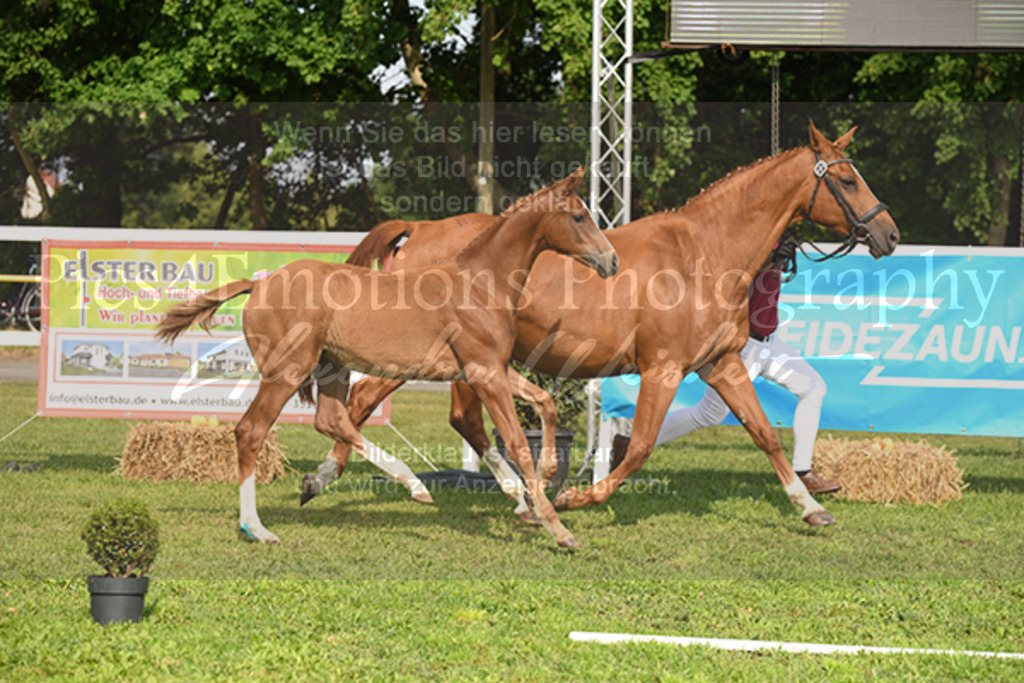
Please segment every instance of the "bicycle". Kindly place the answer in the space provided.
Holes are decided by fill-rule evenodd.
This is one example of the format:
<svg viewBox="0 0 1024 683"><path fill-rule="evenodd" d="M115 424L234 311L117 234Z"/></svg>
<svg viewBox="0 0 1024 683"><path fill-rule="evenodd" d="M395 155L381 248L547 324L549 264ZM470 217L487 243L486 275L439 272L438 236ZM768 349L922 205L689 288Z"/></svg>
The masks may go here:
<svg viewBox="0 0 1024 683"><path fill-rule="evenodd" d="M31 331L40 331L42 306L41 285L37 282L24 282L15 297L7 301L0 301L0 328L11 326L16 327L24 327ZM29 257L30 265L28 275L38 275L40 258L34 255Z"/></svg>

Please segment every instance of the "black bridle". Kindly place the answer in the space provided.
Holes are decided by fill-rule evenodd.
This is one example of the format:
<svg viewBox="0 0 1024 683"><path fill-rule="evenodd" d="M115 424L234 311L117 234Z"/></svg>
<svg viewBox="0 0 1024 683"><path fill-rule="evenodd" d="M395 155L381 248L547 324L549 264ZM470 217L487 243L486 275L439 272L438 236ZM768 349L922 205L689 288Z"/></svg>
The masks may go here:
<svg viewBox="0 0 1024 683"><path fill-rule="evenodd" d="M867 243L869 235L867 225L873 218L890 207L881 201L862 215L858 216L843 195L833 179L828 175L828 168L843 163L854 164L850 158L842 158L827 162L822 159L817 150L812 149L816 162L813 168L813 172L817 179L806 214L808 220L812 220L810 215L823 180L842 210L850 227L849 233L846 239L837 249L827 254L810 241L805 241L824 256L820 258L813 258L806 254L801 244L800 251L813 261L819 262L848 254L859 243Z"/></svg>

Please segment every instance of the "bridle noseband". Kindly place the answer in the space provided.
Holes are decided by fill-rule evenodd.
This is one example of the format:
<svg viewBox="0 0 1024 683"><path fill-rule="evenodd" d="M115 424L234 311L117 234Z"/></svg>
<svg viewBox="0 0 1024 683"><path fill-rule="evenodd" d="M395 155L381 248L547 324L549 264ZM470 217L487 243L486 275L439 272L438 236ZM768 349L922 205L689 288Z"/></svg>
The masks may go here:
<svg viewBox="0 0 1024 683"><path fill-rule="evenodd" d="M817 150L812 149L816 162L813 168L813 172L817 179L806 214L808 220L812 220L810 215L823 180L845 215L851 230L845 241L834 251L814 261L822 261L847 254L859 243L867 243L868 237L867 223L879 214L889 209L888 205L881 201L863 214L858 217L843 195L833 179L828 175L828 169L836 164L847 163L853 165L852 159L842 158L827 162L822 159ZM819 253L824 254L813 242L809 242Z"/></svg>

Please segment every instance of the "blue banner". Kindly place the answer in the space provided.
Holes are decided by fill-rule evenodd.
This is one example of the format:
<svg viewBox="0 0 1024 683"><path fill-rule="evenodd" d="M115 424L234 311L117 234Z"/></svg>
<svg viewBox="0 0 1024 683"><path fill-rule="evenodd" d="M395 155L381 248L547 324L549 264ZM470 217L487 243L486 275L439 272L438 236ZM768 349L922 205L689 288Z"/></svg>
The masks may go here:
<svg viewBox="0 0 1024 683"><path fill-rule="evenodd" d="M1024 436L1024 350L1020 342L1024 322L1024 250L996 248L967 248L900 246L895 255L876 260L861 253L818 264L800 256L797 276L783 286L779 309L779 338L797 350L824 378L828 386L820 427L839 430L1003 436ZM602 380L602 411L611 417L632 417L639 384L637 375ZM776 384L757 378L755 385L761 403L773 425L790 426L797 399ZM707 386L693 373L680 386L672 410L698 402ZM731 414L723 424L738 424Z"/></svg>

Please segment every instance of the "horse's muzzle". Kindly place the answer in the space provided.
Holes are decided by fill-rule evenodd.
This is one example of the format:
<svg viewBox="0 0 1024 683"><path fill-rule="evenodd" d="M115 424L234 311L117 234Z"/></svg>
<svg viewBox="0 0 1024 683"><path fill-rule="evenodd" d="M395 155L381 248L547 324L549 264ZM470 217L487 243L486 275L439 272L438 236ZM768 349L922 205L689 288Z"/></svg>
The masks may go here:
<svg viewBox="0 0 1024 683"><path fill-rule="evenodd" d="M900 235L898 229L894 226L887 230L871 231L867 232L865 239L871 255L876 259L893 254L900 240Z"/></svg>

